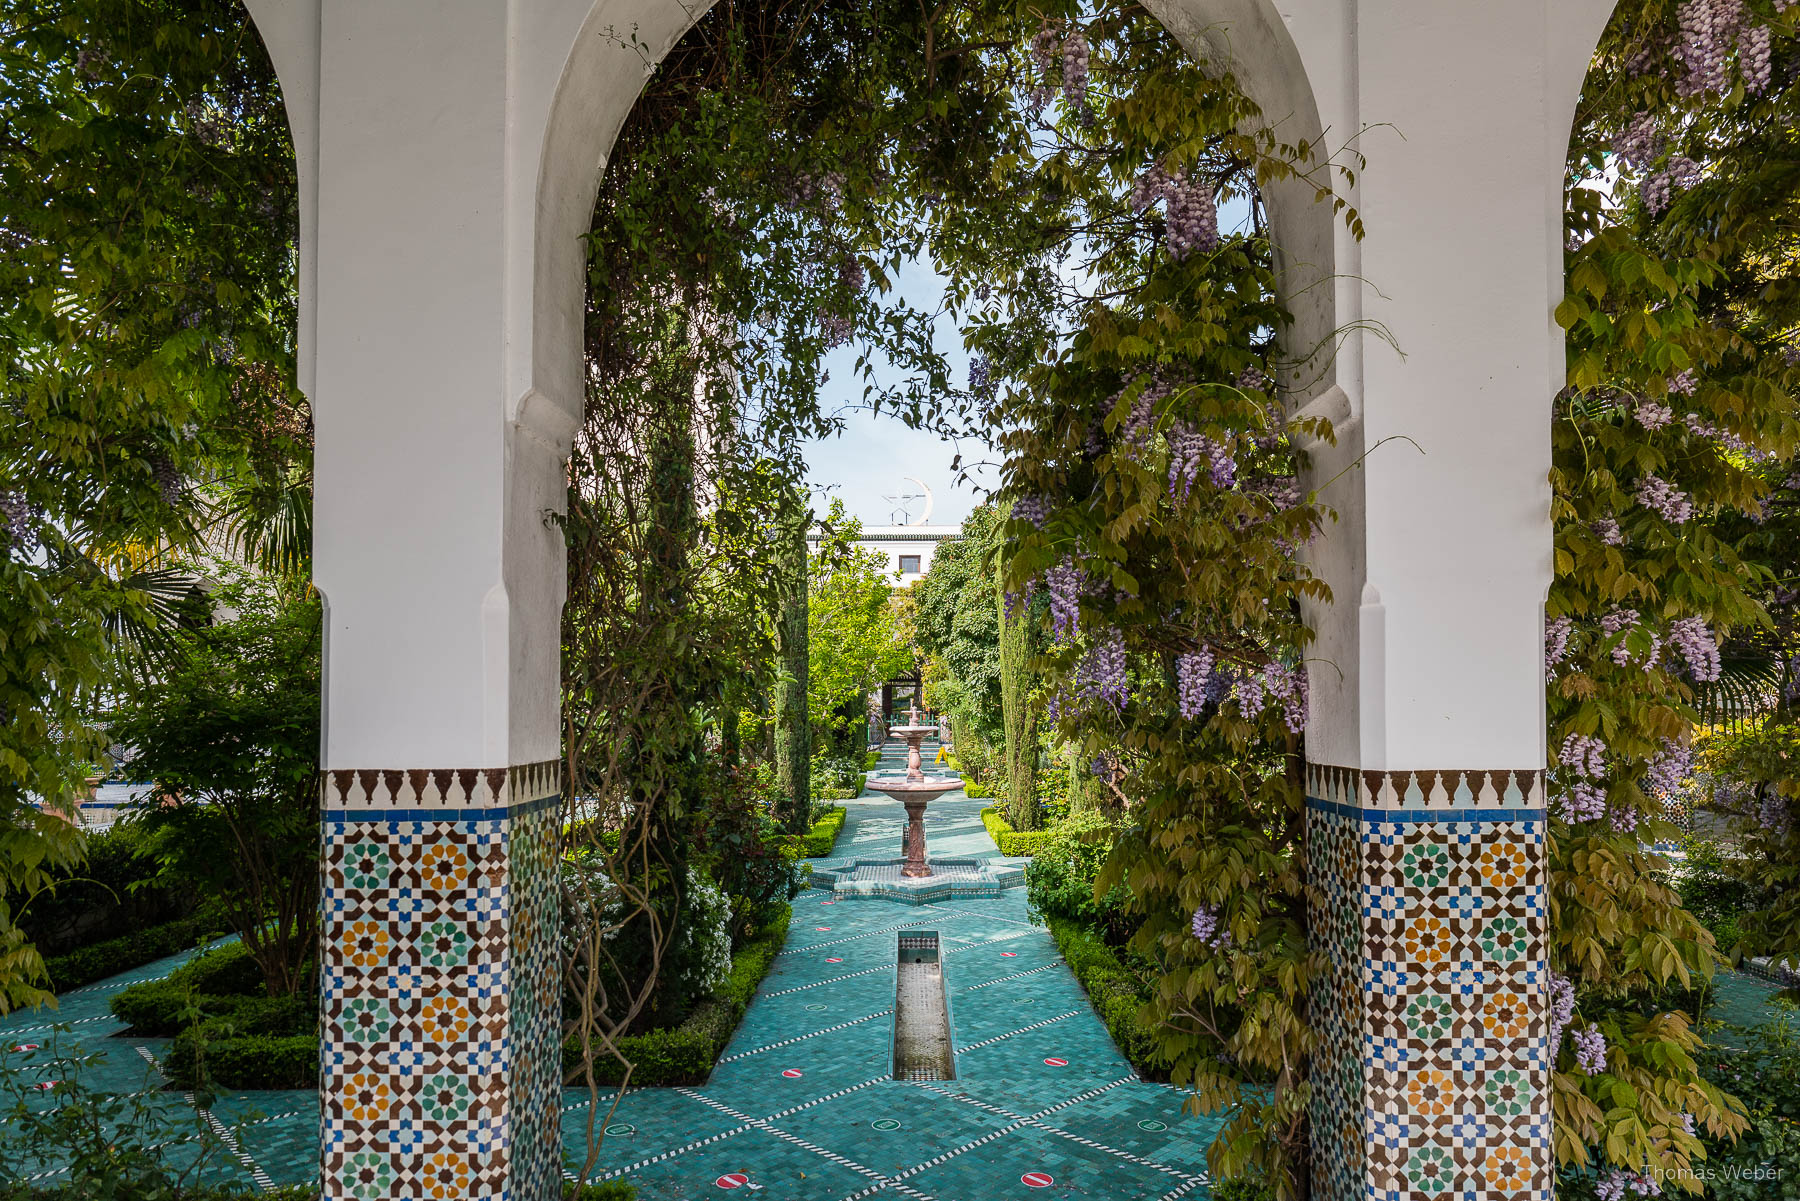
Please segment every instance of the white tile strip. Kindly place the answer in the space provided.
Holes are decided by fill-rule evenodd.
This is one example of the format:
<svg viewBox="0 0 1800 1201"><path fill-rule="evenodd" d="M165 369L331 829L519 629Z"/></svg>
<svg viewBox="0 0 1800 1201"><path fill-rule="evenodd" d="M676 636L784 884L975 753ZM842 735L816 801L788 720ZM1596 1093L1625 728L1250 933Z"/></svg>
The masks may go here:
<svg viewBox="0 0 1800 1201"><path fill-rule="evenodd" d="M892 1007L878 1012L822 1029L727 1056L721 1056L715 1063L720 1065L796 1044L817 1037L835 1032L893 1014Z"/></svg>

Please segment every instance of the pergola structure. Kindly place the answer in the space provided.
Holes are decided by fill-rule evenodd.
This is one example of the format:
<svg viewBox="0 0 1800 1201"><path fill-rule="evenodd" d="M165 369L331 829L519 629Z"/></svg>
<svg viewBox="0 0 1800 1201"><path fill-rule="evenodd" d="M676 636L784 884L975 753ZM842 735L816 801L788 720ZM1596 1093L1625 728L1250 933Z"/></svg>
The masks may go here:
<svg viewBox="0 0 1800 1201"><path fill-rule="evenodd" d="M665 0L247 0L284 86L302 185L300 379L316 418L315 580L328 602L323 824L323 1172L327 1197L549 1198L559 1195L559 992L555 951L559 610L565 593L563 541L544 515L563 506L566 459L582 408L583 245L602 163L651 66L705 6ZM1547 1198L1552 1194L1546 987L1543 604L1551 574L1549 399L1561 385L1562 183L1572 112L1611 0L1144 0L1194 55L1232 69L1284 138L1352 148L1369 159L1348 194L1367 226L1360 242L1297 180L1268 196L1295 352L1311 360L1284 383L1337 426L1337 446L1314 448L1316 477L1339 516L1312 554L1337 601L1310 616L1319 634L1308 742L1308 839L1332 978L1312 1006L1324 1039L1314 1061L1315 1194L1328 1201Z"/></svg>

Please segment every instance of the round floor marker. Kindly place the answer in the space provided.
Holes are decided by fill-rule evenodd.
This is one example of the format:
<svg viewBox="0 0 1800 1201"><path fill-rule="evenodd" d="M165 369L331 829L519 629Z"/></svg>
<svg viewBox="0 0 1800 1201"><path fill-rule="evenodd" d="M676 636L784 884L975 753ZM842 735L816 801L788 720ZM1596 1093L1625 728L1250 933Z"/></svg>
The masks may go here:
<svg viewBox="0 0 1800 1201"><path fill-rule="evenodd" d="M1001 952L1001 957L1016 957L1018 953L1014 952Z"/></svg>
<svg viewBox="0 0 1800 1201"><path fill-rule="evenodd" d="M1068 1061L1064 1058L1053 1056L1044 1059L1043 1062L1046 1066L1058 1067L1068 1066Z"/></svg>
<svg viewBox="0 0 1800 1201"><path fill-rule="evenodd" d="M836 901L826 900L819 903L823 906L827 906L834 905Z"/></svg>
<svg viewBox="0 0 1800 1201"><path fill-rule="evenodd" d="M637 1131L634 1125L627 1123L615 1123L604 1128L604 1134L611 1136L624 1136L633 1134Z"/></svg>
<svg viewBox="0 0 1800 1201"><path fill-rule="evenodd" d="M825 962L834 964L843 962L842 957L826 957Z"/></svg>
<svg viewBox="0 0 1800 1201"><path fill-rule="evenodd" d="M36 1083L32 1087L37 1090L42 1091L48 1091L53 1089L61 1082L58 1080L50 1080Z"/></svg>
<svg viewBox="0 0 1800 1201"><path fill-rule="evenodd" d="M898 1130L902 1124L898 1121L890 1118L876 1119L871 1124L872 1128L877 1130L888 1131Z"/></svg>
<svg viewBox="0 0 1800 1201"><path fill-rule="evenodd" d="M800 1069L790 1068L782 1071L782 1076L786 1078L799 1078L804 1074Z"/></svg>
<svg viewBox="0 0 1800 1201"><path fill-rule="evenodd" d="M1054 1183L1054 1177L1048 1173L1034 1171L1023 1174L1020 1179L1022 1183L1029 1187L1036 1188L1048 1187Z"/></svg>
<svg viewBox="0 0 1800 1201"><path fill-rule="evenodd" d="M1150 1132L1159 1132L1166 1131L1168 1128L1166 1124L1158 1120L1150 1119L1137 1121L1136 1125L1142 1130Z"/></svg>
<svg viewBox="0 0 1800 1201"><path fill-rule="evenodd" d="M742 1173L733 1172L719 1176L715 1181L716 1186L722 1189L735 1189L745 1186L750 1182L748 1176Z"/></svg>
<svg viewBox="0 0 1800 1201"><path fill-rule="evenodd" d="M815 930L819 932L828 932L833 928L824 926L816 926Z"/></svg>
<svg viewBox="0 0 1800 1201"><path fill-rule="evenodd" d="M28 1043L17 1044L12 1046L11 1050L15 1052L27 1052L34 1051L40 1048L41 1044Z"/></svg>
<svg viewBox="0 0 1800 1201"><path fill-rule="evenodd" d="M826 1005L818 1003L813 1003L805 1006L804 1008L809 1011L819 1012L828 1009Z"/></svg>

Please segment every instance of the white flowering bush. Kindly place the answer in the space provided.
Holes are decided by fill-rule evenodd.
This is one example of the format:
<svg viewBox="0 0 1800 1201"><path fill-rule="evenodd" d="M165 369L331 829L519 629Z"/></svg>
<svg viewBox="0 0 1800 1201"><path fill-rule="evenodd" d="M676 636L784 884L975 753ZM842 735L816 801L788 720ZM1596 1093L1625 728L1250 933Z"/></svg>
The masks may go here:
<svg viewBox="0 0 1800 1201"><path fill-rule="evenodd" d="M686 886L680 919L675 930L672 951L671 985L685 998L696 999L709 995L729 975L731 967L731 906L728 896L706 875L689 865L686 874Z"/></svg>

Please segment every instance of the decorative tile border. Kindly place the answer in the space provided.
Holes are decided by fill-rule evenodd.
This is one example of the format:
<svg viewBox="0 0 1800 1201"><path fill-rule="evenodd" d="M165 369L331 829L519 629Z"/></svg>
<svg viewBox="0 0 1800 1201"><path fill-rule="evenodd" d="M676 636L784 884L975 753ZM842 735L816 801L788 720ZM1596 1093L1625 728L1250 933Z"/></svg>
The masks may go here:
<svg viewBox="0 0 1800 1201"><path fill-rule="evenodd" d="M559 763L489 770L327 772L322 777L321 987L324 1019L321 1082L321 1157L326 1199L465 1197L485 1201L547 1201L558 1194L560 1171L560 963L555 940L558 918Z"/></svg>
<svg viewBox="0 0 1800 1201"><path fill-rule="evenodd" d="M1457 809L1542 810L1546 802L1542 771L1513 770L1372 771L1321 764L1306 765L1306 793L1309 800L1364 810L1437 811Z"/></svg>
<svg viewBox="0 0 1800 1201"><path fill-rule="evenodd" d="M1547 1034L1547 938L1545 837L1542 774L1523 771L1370 772L1312 764L1308 771L1308 872L1315 895L1314 943L1328 963L1312 1008L1321 1041L1314 1060L1315 1192L1326 1201L1549 1201L1552 1192Z"/></svg>

